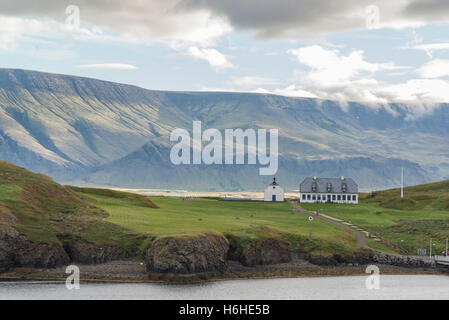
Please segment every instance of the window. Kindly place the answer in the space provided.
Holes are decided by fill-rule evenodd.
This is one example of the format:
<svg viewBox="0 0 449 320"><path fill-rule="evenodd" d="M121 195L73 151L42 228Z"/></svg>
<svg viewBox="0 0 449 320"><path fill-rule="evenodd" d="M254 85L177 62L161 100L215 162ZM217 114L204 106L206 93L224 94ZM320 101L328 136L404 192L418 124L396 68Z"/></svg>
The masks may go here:
<svg viewBox="0 0 449 320"><path fill-rule="evenodd" d="M327 185L327 192L331 192L332 190L332 185L333 184L329 183Z"/></svg>
<svg viewBox="0 0 449 320"><path fill-rule="evenodd" d="M341 196L339 194L337 197L338 202L339 201L341 200Z"/></svg>
<svg viewBox="0 0 449 320"><path fill-rule="evenodd" d="M307 200L311 200L311 195L309 193L307 196Z"/></svg>
<svg viewBox="0 0 449 320"><path fill-rule="evenodd" d="M317 192L317 183L315 182L313 182L312 187L312 192Z"/></svg>
<svg viewBox="0 0 449 320"><path fill-rule="evenodd" d="M346 195L343 195L342 198L343 201L346 201Z"/></svg>
<svg viewBox="0 0 449 320"><path fill-rule="evenodd" d="M335 201L336 199L336 195L332 195L332 200Z"/></svg>
<svg viewBox="0 0 449 320"><path fill-rule="evenodd" d="M342 183L342 192L346 193L347 191L347 184L346 183Z"/></svg>
<svg viewBox="0 0 449 320"><path fill-rule="evenodd" d="M318 201L321 201L321 195L318 195L317 197Z"/></svg>
<svg viewBox="0 0 449 320"><path fill-rule="evenodd" d="M316 195L313 195L312 198L313 201L317 200L316 199Z"/></svg>
<svg viewBox="0 0 449 320"><path fill-rule="evenodd" d="M353 195L352 199L354 200L352 201L357 201L357 196L355 195Z"/></svg>
<svg viewBox="0 0 449 320"><path fill-rule="evenodd" d="M302 199L305 200L306 200L306 195L304 194L302 194Z"/></svg>

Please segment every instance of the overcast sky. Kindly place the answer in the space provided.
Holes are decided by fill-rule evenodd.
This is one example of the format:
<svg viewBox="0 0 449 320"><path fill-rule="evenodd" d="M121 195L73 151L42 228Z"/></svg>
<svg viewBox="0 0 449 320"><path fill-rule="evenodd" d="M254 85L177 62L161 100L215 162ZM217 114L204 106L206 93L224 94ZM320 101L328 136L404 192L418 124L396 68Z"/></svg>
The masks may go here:
<svg viewBox="0 0 449 320"><path fill-rule="evenodd" d="M18 68L85 76L132 84L151 89L176 90L213 90L265 92L304 97L314 97L344 101L353 100L374 104L392 102L427 104L434 102L449 102L449 1L445 0L264 0L73 0L67 2L59 0L0 0L0 54L1 68Z"/></svg>

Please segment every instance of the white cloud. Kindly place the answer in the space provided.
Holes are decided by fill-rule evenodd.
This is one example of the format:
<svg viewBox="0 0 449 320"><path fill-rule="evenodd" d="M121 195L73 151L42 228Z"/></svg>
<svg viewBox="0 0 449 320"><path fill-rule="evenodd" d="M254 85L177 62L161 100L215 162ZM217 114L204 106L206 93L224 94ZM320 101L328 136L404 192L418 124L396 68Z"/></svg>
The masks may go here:
<svg viewBox="0 0 449 320"><path fill-rule="evenodd" d="M306 74L307 80L313 83L327 84L338 83L356 78L365 73L373 73L385 70L392 70L400 68L391 63L370 63L364 60L364 51L354 51L346 56L341 54L339 50L334 49L330 50L325 49L317 45L310 46L287 51L296 57L298 63L310 68Z"/></svg>
<svg viewBox="0 0 449 320"><path fill-rule="evenodd" d="M417 72L421 77L426 78L437 78L449 76L449 60L437 59L436 59L427 63L417 70Z"/></svg>
<svg viewBox="0 0 449 320"><path fill-rule="evenodd" d="M449 102L449 81L434 79L411 79L403 83L391 83L376 80L374 77L377 73L406 68L397 66L392 63L373 63L365 60L363 51L354 51L347 55L343 55L339 50L334 49L330 50L317 46L309 46L288 51L294 56L299 64L305 66L309 70L294 70L294 77L297 83L284 88L269 90L258 88L257 92L269 93L299 97L307 97L340 101L343 107L350 101L361 102L374 107L381 105L388 109L388 103L403 103L410 113L411 117L418 116L434 109L440 102ZM432 78L449 75L449 60L435 60L423 66L419 72L421 76Z"/></svg>
<svg viewBox="0 0 449 320"><path fill-rule="evenodd" d="M232 68L233 65L224 54L220 53L218 50L211 48L200 48L193 46L188 49L188 55L194 58L204 60L208 62L210 66L218 70L228 68Z"/></svg>
<svg viewBox="0 0 449 320"><path fill-rule="evenodd" d="M128 64L116 63L103 63L99 64L90 64L80 65L76 66L76 68L89 69L93 69L112 70L133 70L137 69L137 67L133 65Z"/></svg>
<svg viewBox="0 0 449 320"><path fill-rule="evenodd" d="M233 80L231 83L233 86L241 88L251 88L261 86L267 86L276 85L280 84L278 80L266 77L258 76L244 76L246 77L241 77Z"/></svg>
<svg viewBox="0 0 449 320"><path fill-rule="evenodd" d="M9 17L0 15L0 50L5 50L9 51L14 50L19 46L20 41L22 41L25 35L33 36L37 36L41 35L45 33L54 33L55 29L57 30L58 28L55 23L50 24L34 19Z"/></svg>
<svg viewBox="0 0 449 320"><path fill-rule="evenodd" d="M406 47L409 49L422 50L445 50L449 49L449 43L430 43L428 44L421 44L410 47Z"/></svg>
<svg viewBox="0 0 449 320"><path fill-rule="evenodd" d="M279 95L287 96L292 97L301 97L312 98L316 98L318 97L314 94L308 91L294 85L291 85L285 88L277 89L271 91L271 93Z"/></svg>
<svg viewBox="0 0 449 320"><path fill-rule="evenodd" d="M212 46L218 38L232 31L226 17L215 15L210 10L201 8L191 9L182 5L182 0L153 0L149 1L135 0L127 0L126 4L120 0L79 0L74 3L79 7L80 15L81 29L75 32L76 36L83 39L104 40L115 40L139 43L147 43L162 42L176 48L187 47L191 45ZM59 1L47 0L41 0L38 4L33 0L21 0L16 2L10 1L0 2L0 11L3 15L16 18L31 17L40 20L45 20L65 25L67 4ZM22 31L26 34L30 32L31 27Z"/></svg>
<svg viewBox="0 0 449 320"><path fill-rule="evenodd" d="M449 102L449 82L444 80L436 79L413 79L400 84L381 84L376 90L378 95L382 95L390 100L399 102L416 104L417 103L423 103L428 104L444 102Z"/></svg>

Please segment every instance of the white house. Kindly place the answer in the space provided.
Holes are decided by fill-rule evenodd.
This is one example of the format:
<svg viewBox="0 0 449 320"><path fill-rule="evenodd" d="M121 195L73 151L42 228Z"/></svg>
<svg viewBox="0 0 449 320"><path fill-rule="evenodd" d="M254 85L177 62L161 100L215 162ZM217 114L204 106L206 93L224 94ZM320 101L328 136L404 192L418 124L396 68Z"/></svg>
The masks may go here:
<svg viewBox="0 0 449 320"><path fill-rule="evenodd" d="M283 188L279 186L280 185L276 182L276 178L274 178L272 183L265 189L264 196L264 201L277 202L283 202L284 200L284 192Z"/></svg>
<svg viewBox="0 0 449 320"><path fill-rule="evenodd" d="M311 178L306 178L300 185L300 203L327 203L350 204L358 204L358 186L354 179L342 177L340 179L336 178L320 178L315 177Z"/></svg>

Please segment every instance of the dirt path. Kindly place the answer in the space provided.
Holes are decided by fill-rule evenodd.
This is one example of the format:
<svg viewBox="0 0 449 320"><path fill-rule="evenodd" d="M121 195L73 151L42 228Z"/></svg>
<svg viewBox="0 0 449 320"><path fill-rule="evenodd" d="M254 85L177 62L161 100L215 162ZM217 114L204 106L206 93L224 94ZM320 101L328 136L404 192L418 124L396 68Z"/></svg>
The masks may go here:
<svg viewBox="0 0 449 320"><path fill-rule="evenodd" d="M348 226L341 223L326 216L318 215L317 216L315 212L308 211L299 206L299 204L295 201L290 201L290 203L297 213L305 215L312 216L314 217L314 218L319 220L333 225L338 227L355 236L356 238L356 244L361 247L368 248L369 248L367 238L361 233Z"/></svg>

